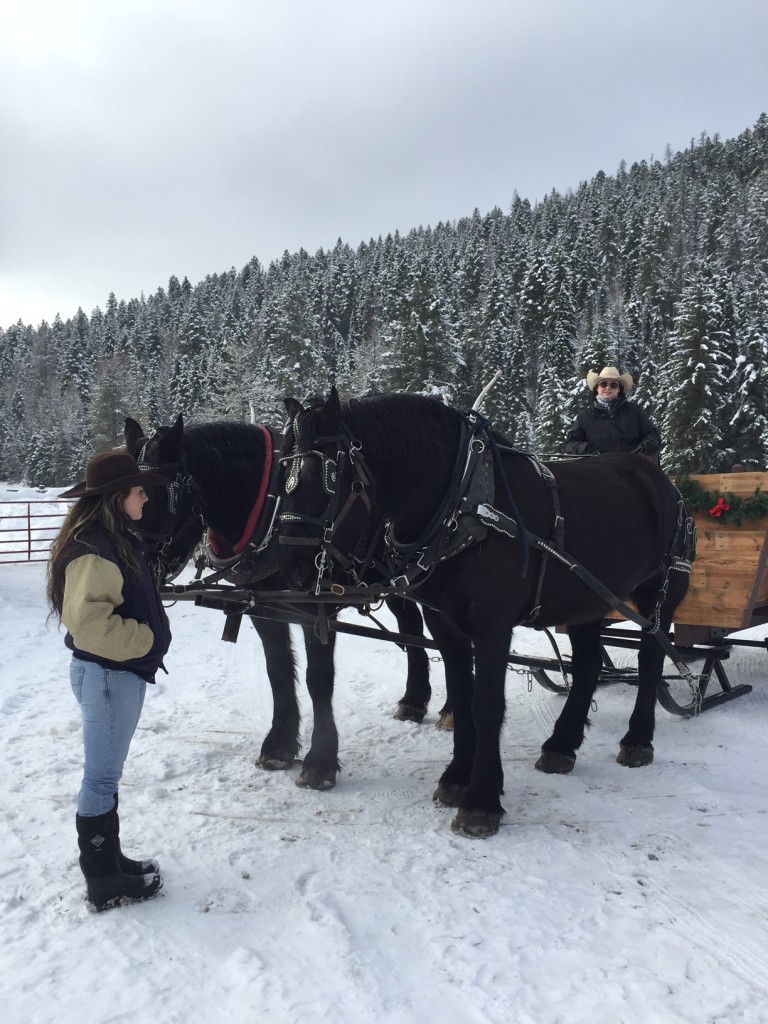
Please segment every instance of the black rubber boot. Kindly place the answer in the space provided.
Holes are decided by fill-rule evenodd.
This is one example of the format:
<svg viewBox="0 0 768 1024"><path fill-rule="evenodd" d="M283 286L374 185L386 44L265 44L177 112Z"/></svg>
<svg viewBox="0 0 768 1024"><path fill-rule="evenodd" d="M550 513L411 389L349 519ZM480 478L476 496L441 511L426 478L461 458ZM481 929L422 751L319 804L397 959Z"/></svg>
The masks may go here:
<svg viewBox="0 0 768 1024"><path fill-rule="evenodd" d="M118 794L114 793L115 804L112 813L114 817L113 831L119 867L125 874L137 876L147 874L159 874L159 864L155 859L133 860L127 857L122 853L119 834L120 830L118 811Z"/></svg>
<svg viewBox="0 0 768 1024"><path fill-rule="evenodd" d="M75 816L80 854L79 863L86 882L89 905L95 910L99 911L118 906L123 902L147 899L155 895L162 885L160 873L136 875L128 875L118 866L114 832L114 811L106 814L92 817Z"/></svg>

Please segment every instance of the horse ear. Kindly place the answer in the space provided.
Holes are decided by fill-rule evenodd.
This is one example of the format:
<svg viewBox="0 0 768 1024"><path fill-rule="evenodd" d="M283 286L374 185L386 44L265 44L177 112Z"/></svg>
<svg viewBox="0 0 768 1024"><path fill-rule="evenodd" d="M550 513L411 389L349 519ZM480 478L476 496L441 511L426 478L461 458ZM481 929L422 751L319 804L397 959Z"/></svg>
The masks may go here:
<svg viewBox="0 0 768 1024"><path fill-rule="evenodd" d="M179 449L183 435L184 429L183 418L180 413L174 424L160 439L158 445L158 450L161 456L168 461L172 461Z"/></svg>
<svg viewBox="0 0 768 1024"><path fill-rule="evenodd" d="M290 419L293 420L300 413L304 411L303 405L296 399L292 397L286 397L284 400L284 405Z"/></svg>
<svg viewBox="0 0 768 1024"><path fill-rule="evenodd" d="M341 411L339 395L335 385L332 385L328 398L323 409L323 413L327 414L335 418L341 418Z"/></svg>
<svg viewBox="0 0 768 1024"><path fill-rule="evenodd" d="M140 424L134 419L127 417L124 426L124 436L126 444L126 448L129 448L137 443L140 439L144 437L144 431Z"/></svg>

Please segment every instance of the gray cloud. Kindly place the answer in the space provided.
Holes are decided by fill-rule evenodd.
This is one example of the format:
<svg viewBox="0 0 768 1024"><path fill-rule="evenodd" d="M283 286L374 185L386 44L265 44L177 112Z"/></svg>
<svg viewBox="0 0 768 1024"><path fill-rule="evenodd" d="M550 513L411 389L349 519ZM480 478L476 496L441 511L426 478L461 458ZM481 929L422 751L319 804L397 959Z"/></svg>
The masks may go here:
<svg viewBox="0 0 768 1024"><path fill-rule="evenodd" d="M196 280L257 256L265 263L288 251L332 246L338 237L352 245L384 234L508 205L515 190L534 201L554 188L563 191L598 172L684 147L703 131L729 138L751 126L768 104L768 6L757 0L667 0L580 0L208 0L111 0L30 0L7 17L0 43L0 131L3 141L0 205L0 325L65 316L103 304L111 290L121 299L152 292L173 274Z"/></svg>

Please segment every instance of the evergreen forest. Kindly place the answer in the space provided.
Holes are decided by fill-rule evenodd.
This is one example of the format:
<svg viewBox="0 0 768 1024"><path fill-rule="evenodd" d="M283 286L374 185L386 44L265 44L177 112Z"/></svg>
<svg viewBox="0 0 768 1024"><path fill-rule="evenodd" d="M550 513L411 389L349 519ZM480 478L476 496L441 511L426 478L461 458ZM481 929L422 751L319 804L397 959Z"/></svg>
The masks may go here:
<svg viewBox="0 0 768 1024"><path fill-rule="evenodd" d="M728 141L704 135L685 150L596 175L565 195L554 191L535 205L514 193L509 209L389 235L352 248L341 240L329 251L286 253L266 268L255 258L241 269L210 275L196 285L173 277L153 295L119 302L112 293L104 307L33 327L20 321L0 333L0 479L42 486L62 486L80 478L87 456L121 443L124 417L131 415L148 428L172 422L180 412L188 423L233 417L280 425L284 398L323 394L333 382L346 397L372 392L402 391L443 396L454 405L469 406L498 369L502 375L485 402L484 413L521 448L545 455L559 453L574 415L587 401L586 371L615 364L635 377L634 399L644 406L664 436L663 466L676 473L715 472L739 460L748 468L768 468L768 116L763 113L753 128Z"/></svg>

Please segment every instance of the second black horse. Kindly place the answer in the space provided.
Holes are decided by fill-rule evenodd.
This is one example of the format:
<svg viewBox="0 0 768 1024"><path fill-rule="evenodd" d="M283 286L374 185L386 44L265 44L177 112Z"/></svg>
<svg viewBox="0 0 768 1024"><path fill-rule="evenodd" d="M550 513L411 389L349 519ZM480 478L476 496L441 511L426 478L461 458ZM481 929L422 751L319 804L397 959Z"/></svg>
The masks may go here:
<svg viewBox="0 0 768 1024"><path fill-rule="evenodd" d="M665 633L688 587L693 534L679 493L660 469L633 455L608 455L546 466L512 448L508 442L474 417L432 399L407 395L388 395L341 402L334 388L324 405L305 409L297 400L287 401L292 433L285 460L287 474L280 532L281 569L292 588L308 590L333 579L333 547L340 544L336 510L345 509L344 536L354 541L353 523L363 532L372 516L388 522L389 588L419 599L427 625L444 659L448 700L454 712L454 756L441 776L434 799L459 810L451 826L459 833L480 838L497 833L502 815L503 774L500 753L500 732L505 712L505 678L513 626L527 621L538 626L567 625L572 648L572 687L551 736L545 741L536 768L549 773L571 772L584 737L588 713L602 664L600 633L613 596L632 599L648 624L639 648L637 699L616 760L633 768L652 762L656 695L665 651L651 632L654 625Z"/></svg>
<svg viewBox="0 0 768 1024"><path fill-rule="evenodd" d="M218 567L226 566L237 584L264 591L284 589L276 567L276 544L269 541L276 496L276 462L281 436L265 427L236 422L207 423L186 429L180 416L172 427L161 427L149 438L136 420L127 418L124 431L126 447L143 468L155 468L174 482L171 488L149 488L140 527L164 576L174 576L186 563L206 531L207 551ZM257 764L269 769L283 769L293 764L299 753L300 713L296 690L296 670L288 623L252 616L252 622L262 642L273 699L273 723L263 742ZM310 627L303 628L307 658L306 683L313 705L313 727L310 747L304 757L297 785L323 790L335 787L339 770L338 737L333 711L335 633L331 630L323 643ZM396 717L420 722L430 699L429 662L424 649L408 646L408 674L405 694L400 700ZM422 636L422 618L416 605L396 600L388 603L403 634Z"/></svg>

